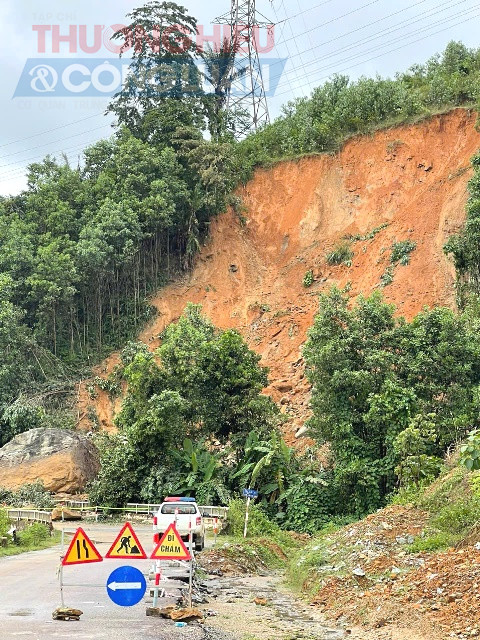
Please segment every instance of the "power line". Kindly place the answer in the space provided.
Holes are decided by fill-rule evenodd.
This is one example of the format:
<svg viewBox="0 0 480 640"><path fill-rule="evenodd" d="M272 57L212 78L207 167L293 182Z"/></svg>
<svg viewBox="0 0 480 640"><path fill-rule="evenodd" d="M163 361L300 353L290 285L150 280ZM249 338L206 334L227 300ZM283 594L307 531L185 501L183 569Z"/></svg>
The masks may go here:
<svg viewBox="0 0 480 640"><path fill-rule="evenodd" d="M86 143L83 143L79 146L78 144L74 146L55 151L45 155L51 156L60 155L69 152L74 153L84 151L100 140L96 139ZM0 182L3 178L10 179L24 174L27 167L18 167L5 171L0 171ZM21 161L29 164L34 162L43 160L45 156L40 157L37 155L35 156ZM10 163L13 165L17 163ZM9 164L4 166L10 166Z"/></svg>
<svg viewBox="0 0 480 640"><path fill-rule="evenodd" d="M339 16L331 19L321 24L314 27L306 32L304 33L310 33L335 22L349 16L377 3L382 0L371 0L371 2L365 4L353 10ZM286 42L296 38L294 35L293 38L290 38L284 42Z"/></svg>
<svg viewBox="0 0 480 640"><path fill-rule="evenodd" d="M401 22L399 26L389 29L384 30L374 37L370 37L364 38L340 49L332 52L322 57L323 60L334 57L345 51L353 49L360 45L383 37L406 27L405 22L412 25L422 21L426 17L415 20L406 20ZM380 47L388 46L403 39L432 28L439 24L445 24L446 21L454 20L461 16L466 15L476 9L478 5L463 12L449 16L431 24L399 37L384 45L380 44ZM448 0L445 4L450 5L446 8L432 13L429 17L437 15L448 9L464 3L468 0L461 0L452 6ZM357 58L359 54L354 55L343 59L334 64L340 64ZM310 67L317 64L317 61L312 61L303 66L305 70L306 66ZM367 54L377 50L377 47L363 52L359 55ZM275 80L283 75L287 77L288 73L271 77L271 80ZM318 71L329 68L328 65L317 70Z"/></svg>
<svg viewBox="0 0 480 640"><path fill-rule="evenodd" d="M297 55L300 56L300 61L303 68L304 68L304 63L302 57L302 55L299 49L298 42L296 38L294 38L294 41L297 52ZM293 37L294 35L293 29L292 25L291 20L288 20L288 23ZM282 0L282 5L284 9L286 15L287 13L284 0ZM288 43L285 41L287 48L287 52L289 51L288 47ZM311 86L310 82L308 82L310 89L311 90L312 90L312 86Z"/></svg>
<svg viewBox="0 0 480 640"><path fill-rule="evenodd" d="M0 158L0 169L6 166L10 164L2 165L2 159L8 159L16 155L24 153L28 153L35 150L46 146L52 144L80 136L97 131L106 127L110 125L104 124L97 128L71 135L58 140L50 141L42 144L35 147L32 147L27 150L23 150L19 151L9 154L4 158ZM14 165L15 163L9 163Z"/></svg>
<svg viewBox="0 0 480 640"><path fill-rule="evenodd" d="M0 145L0 148L14 144L26 141L47 133L50 133L57 130L76 124L83 122L92 118L100 116L100 115L105 116L105 112L102 112L89 116L85 118L61 125L57 127L37 133L27 137L11 141L11 142L4 143Z"/></svg>
<svg viewBox="0 0 480 640"><path fill-rule="evenodd" d="M335 0L325 0L325 1L321 3L307 9L303 10L296 14L276 23L276 25L281 24L289 20L293 19L317 8L319 8L334 1ZM272 1L272 5L273 7L273 3ZM300 9L300 4L299 7Z"/></svg>
<svg viewBox="0 0 480 640"><path fill-rule="evenodd" d="M288 24L291 30L291 22L287 19L282 21L283 23L282 35L283 39L278 44L276 41L275 48L279 51L280 44L286 43L286 47L289 58L293 57L290 52L289 46L284 36L287 25ZM300 90L304 96L308 95L308 91L302 88ZM285 5L284 0L282 0L282 6L284 10L284 14L287 15L286 9ZM289 85L292 91L292 94L295 95L296 90L294 90L290 81L289 80ZM276 9L274 7L275 16L278 17ZM294 69L295 75L296 73L296 69ZM297 46L297 52L298 50L298 44Z"/></svg>
<svg viewBox="0 0 480 640"><path fill-rule="evenodd" d="M318 49L355 33L371 27L392 17L425 3L430 0L421 0L401 10L387 15L374 21L357 28L334 37L329 40L324 41L302 52L305 53ZM435 11L431 8L421 14L417 14L417 17ZM283 62L279 61L272 64L271 68ZM411 19L408 19L397 24L402 24L409 21ZM299 37L307 34L307 30L298 36ZM443 4L450 5L450 0L448 0ZM391 27L387 27L387 29L382 30L381 34ZM369 40L369 37L365 38Z"/></svg>
<svg viewBox="0 0 480 640"><path fill-rule="evenodd" d="M283 37L285 32L287 21L283 20L285 21L281 21L283 24L281 36ZM287 80L291 91L293 96L295 96L295 91L292 86L290 81L288 77ZM278 13L272 1L272 7L274 11L277 21L278 21ZM275 39L275 48L279 53L280 56L280 52L278 50L279 44ZM287 54L288 52L288 44L287 46ZM280 22L277 22L277 24L280 24Z"/></svg>
<svg viewBox="0 0 480 640"><path fill-rule="evenodd" d="M471 18L466 19L430 34L404 44L400 46L388 51L359 62L351 66L335 72L336 73L342 73L350 70L351 69L377 59L386 55L386 54L393 53L411 45L426 39L443 32L455 26L459 26L459 25L469 21ZM320 83L322 80L326 80L331 77L331 74L315 80ZM288 91L277 94L276 93L276 97L279 97L288 93Z"/></svg>

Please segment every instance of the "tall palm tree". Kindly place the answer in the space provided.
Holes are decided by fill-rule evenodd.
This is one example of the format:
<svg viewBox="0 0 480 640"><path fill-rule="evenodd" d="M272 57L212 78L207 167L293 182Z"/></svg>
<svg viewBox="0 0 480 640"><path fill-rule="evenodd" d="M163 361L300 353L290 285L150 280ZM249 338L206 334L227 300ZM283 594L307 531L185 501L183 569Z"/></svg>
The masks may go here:
<svg viewBox="0 0 480 640"><path fill-rule="evenodd" d="M213 88L213 94L209 95L206 100L209 122L209 130L213 139L217 140L228 130L232 128L233 123L229 122L226 108L233 83L245 75L248 71L247 67L235 68L236 55L240 46L239 41L233 41L226 37L221 44L214 47L208 46L201 55L205 65L205 72L201 74Z"/></svg>

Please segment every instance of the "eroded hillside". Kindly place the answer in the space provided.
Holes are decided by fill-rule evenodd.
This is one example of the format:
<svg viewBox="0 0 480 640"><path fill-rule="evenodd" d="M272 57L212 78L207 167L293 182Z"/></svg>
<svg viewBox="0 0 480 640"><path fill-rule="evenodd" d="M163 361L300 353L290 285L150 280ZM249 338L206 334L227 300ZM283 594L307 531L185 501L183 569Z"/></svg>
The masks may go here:
<svg viewBox="0 0 480 640"><path fill-rule="evenodd" d="M208 242L199 255L193 273L160 291L153 301L159 316L139 337L153 349L158 345L158 335L167 324L177 319L188 302L200 303L217 326L237 328L270 369L271 386L267 390L289 416L288 433L291 439L307 417L309 389L304 373L301 349L318 305L318 294L335 283L343 286L350 281L352 297L382 287L381 277L390 265L392 243L407 240L417 243L407 266L398 264L393 271L393 281L383 287L386 299L396 304L400 313L410 318L426 305L454 305L454 269L443 253L444 241L463 225L471 158L480 146L480 135L475 129L476 114L458 108L449 114L436 116L419 124L402 126L378 132L374 136L351 139L339 154L318 156L282 163L270 170L259 170L249 184L239 192L246 207L245 222L231 210L220 216L212 224ZM79 395L79 416L81 425L88 426L88 408L93 405L103 428L112 429L112 420L121 400L117 399L113 405L106 393L100 391L93 401L82 384ZM351 265L329 266L325 256L348 235L359 237L350 244L354 254ZM97 372L105 376L119 360L114 354ZM310 288L303 287L304 275L311 269L316 279Z"/></svg>

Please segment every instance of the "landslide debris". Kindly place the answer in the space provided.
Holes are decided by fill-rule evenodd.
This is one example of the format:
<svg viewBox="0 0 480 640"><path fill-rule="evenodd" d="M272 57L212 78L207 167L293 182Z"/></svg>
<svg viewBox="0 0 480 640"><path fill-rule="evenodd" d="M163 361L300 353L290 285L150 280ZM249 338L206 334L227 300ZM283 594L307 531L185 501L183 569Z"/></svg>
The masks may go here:
<svg viewBox="0 0 480 640"><path fill-rule="evenodd" d="M247 340L250 347L262 355L262 364L270 368L271 386L265 391L280 403L287 419L284 430L290 444L309 415L309 385L305 377L301 349L318 306L317 295L335 285L351 284L351 295L368 294L382 286L382 278L391 264L392 247L402 242L416 247L409 255L409 264L399 264L383 290L388 301L395 303L400 313L410 318L427 305L454 305L454 267L442 251L446 239L462 227L465 219L466 185L471 175L470 159L480 146L480 133L475 128L476 114L461 108L412 125L405 125L349 140L338 154L317 156L281 163L270 169L263 169L238 193L246 206L246 224L242 224L232 210L212 220L210 236L189 276L166 287L151 301L158 310L158 318L143 332L140 338L154 350L165 327L180 316L188 302L200 303L215 325L224 328L237 328ZM121 397L112 398L100 388L96 398L90 397L85 383L80 390L79 414L82 427L90 429L89 415L96 411L101 428L112 430L114 416L121 405ZM329 265L326 256L348 238L353 256L349 264ZM116 354L97 369L100 376L105 378L119 361ZM313 280L307 288L302 281L311 270Z"/></svg>
<svg viewBox="0 0 480 640"><path fill-rule="evenodd" d="M361 626L367 630L384 630L385 634L371 637L400 638L414 632L431 640L480 638L480 512L477 494L480 474L470 474L454 465L430 486L416 493L415 505L393 505L372 514L360 521L324 534L313 540L290 561L288 576L290 583L309 595L310 602L329 618ZM442 544L450 547L440 551L434 549Z"/></svg>

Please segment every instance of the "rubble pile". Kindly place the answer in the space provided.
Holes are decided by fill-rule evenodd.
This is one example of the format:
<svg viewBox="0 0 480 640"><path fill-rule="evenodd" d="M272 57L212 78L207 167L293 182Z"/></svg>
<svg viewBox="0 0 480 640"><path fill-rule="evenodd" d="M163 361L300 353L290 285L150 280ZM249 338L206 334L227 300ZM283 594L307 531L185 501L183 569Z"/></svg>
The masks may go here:
<svg viewBox="0 0 480 640"><path fill-rule="evenodd" d="M321 586L314 596L312 604L318 605L327 616L338 620L342 618L369 628L379 628L391 625L427 629L432 638L465 638L480 637L480 543L439 553L409 553L408 546L423 530L428 518L426 513L413 508L393 506L373 514L362 521L354 524L331 536L328 551L333 562L321 581Z"/></svg>

